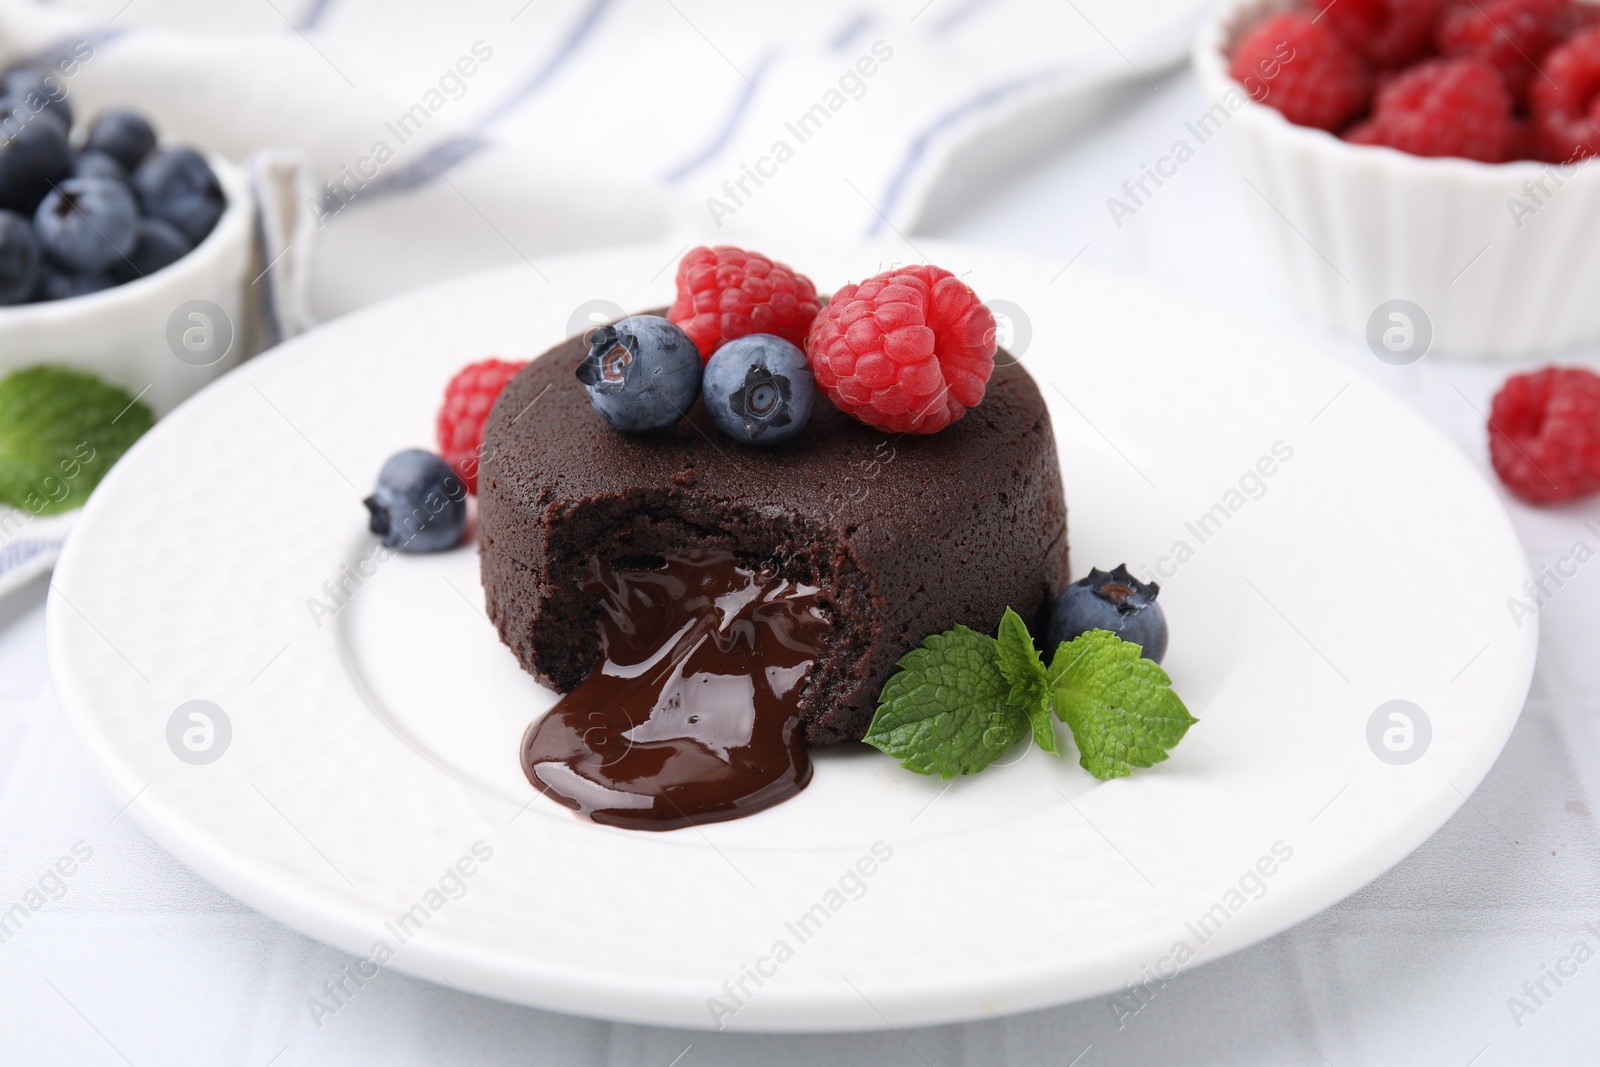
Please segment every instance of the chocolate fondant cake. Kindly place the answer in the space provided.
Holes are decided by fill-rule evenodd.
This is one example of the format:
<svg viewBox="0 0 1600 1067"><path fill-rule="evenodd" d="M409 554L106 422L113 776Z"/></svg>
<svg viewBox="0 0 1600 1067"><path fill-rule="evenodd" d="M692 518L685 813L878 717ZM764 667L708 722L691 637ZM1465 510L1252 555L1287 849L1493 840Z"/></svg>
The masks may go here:
<svg viewBox="0 0 1600 1067"><path fill-rule="evenodd" d="M586 354L583 338L572 338L531 363L501 392L486 426L479 477L481 562L489 615L524 667L557 691L569 692L592 675L600 652L600 600L593 595L595 566L651 566L686 550L724 553L813 587L829 621L821 653L800 697L802 736L813 747L860 739L872 720L877 696L899 658L929 635L962 624L990 634L1008 605L1041 633L1050 598L1068 584L1066 509L1051 422L1037 385L1001 351L982 402L949 428L930 436L884 434L844 414L822 397L803 434L772 448L741 447L721 438L699 403L676 427L648 437L628 437L597 418L574 369Z"/></svg>

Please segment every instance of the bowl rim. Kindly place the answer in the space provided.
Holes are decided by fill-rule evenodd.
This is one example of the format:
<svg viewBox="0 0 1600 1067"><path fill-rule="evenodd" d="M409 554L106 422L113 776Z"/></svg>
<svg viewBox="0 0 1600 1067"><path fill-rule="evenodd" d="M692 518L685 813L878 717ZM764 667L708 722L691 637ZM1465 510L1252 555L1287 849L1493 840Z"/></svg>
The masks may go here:
<svg viewBox="0 0 1600 1067"><path fill-rule="evenodd" d="M1527 179L1555 170L1566 183L1588 174L1587 181L1600 181L1600 157L1575 163L1552 163L1530 160L1489 163L1456 157L1421 157L1385 145L1354 145L1321 128L1293 124L1276 109L1255 101L1229 74L1227 50L1235 26L1250 12L1264 13L1288 9L1292 0L1221 0L1201 20L1192 49L1192 64L1205 99L1216 103L1229 89L1238 92L1244 103L1235 114L1317 156L1331 166L1364 165L1380 168L1396 178L1422 180L1448 178L1485 188L1518 190Z"/></svg>
<svg viewBox="0 0 1600 1067"><path fill-rule="evenodd" d="M224 157L208 152L204 154L227 199L224 211L205 238L178 260L150 274L95 292L58 300L0 306L0 329L53 325L63 320L102 311L113 312L122 307L138 304L159 285L181 284L180 278L214 271L223 249L240 239L248 242L250 238L250 220L253 216L253 199L242 169Z"/></svg>

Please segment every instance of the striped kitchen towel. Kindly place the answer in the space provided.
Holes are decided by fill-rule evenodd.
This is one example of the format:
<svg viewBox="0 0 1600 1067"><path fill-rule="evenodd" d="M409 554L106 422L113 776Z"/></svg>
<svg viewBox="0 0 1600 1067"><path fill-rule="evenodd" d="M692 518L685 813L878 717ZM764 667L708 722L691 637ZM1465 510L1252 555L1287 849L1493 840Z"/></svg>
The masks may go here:
<svg viewBox="0 0 1600 1067"><path fill-rule="evenodd" d="M0 598L16 590L51 569L60 551L68 531L76 518L77 510L58 515L35 517L26 511L0 505Z"/></svg>
<svg viewBox="0 0 1600 1067"><path fill-rule="evenodd" d="M266 146L296 149L308 160L317 187L296 210L306 218L318 250L308 280L312 314L323 318L471 269L589 247L644 240L739 241L794 232L844 238L912 232L931 212L946 211L1065 138L1101 89L1154 84L1185 50L1201 0L831 0L762 5L739 0L299 0L220 4L210 0L59 0L49 5L9 5L0 16L0 62L9 65L80 43L90 51L66 87L85 114L117 102L146 109L168 135L241 159Z"/></svg>

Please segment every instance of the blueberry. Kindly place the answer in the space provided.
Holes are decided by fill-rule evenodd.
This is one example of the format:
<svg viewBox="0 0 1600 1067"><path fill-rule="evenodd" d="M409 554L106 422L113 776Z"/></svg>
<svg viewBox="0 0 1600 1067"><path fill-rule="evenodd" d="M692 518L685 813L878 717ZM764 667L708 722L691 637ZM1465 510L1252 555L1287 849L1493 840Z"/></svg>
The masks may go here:
<svg viewBox="0 0 1600 1067"><path fill-rule="evenodd" d="M32 297L37 284L41 257L39 247L31 224L21 215L7 211L0 211L0 304L10 305L27 301Z"/></svg>
<svg viewBox="0 0 1600 1067"><path fill-rule="evenodd" d="M41 260L38 272L38 282L32 298L37 301L53 301L86 295L109 288L117 284L116 280L107 272L73 272L52 264L47 257Z"/></svg>
<svg viewBox="0 0 1600 1067"><path fill-rule="evenodd" d="M107 177L122 181L127 180L127 171L117 160L104 152L92 150L87 150L78 154L72 162L71 177Z"/></svg>
<svg viewBox="0 0 1600 1067"><path fill-rule="evenodd" d="M211 231L222 214L226 203L221 187L205 159L190 148L175 148L151 155L134 170L129 180L146 214L171 223L197 246Z"/></svg>
<svg viewBox="0 0 1600 1067"><path fill-rule="evenodd" d="M592 332L588 354L576 369L577 377L585 386L592 405L600 416L617 429L633 433L647 433L667 429L676 423L693 403L700 389L702 362L694 342L678 326L659 316L639 315L625 318L613 325L599 327Z"/></svg>
<svg viewBox="0 0 1600 1067"><path fill-rule="evenodd" d="M26 111L0 105L0 207L30 215L53 186L70 176L71 154L65 131L54 122L41 116L27 117Z"/></svg>
<svg viewBox="0 0 1600 1067"><path fill-rule="evenodd" d="M28 68L23 68L9 72L0 78L0 97L11 107L23 110L29 116L48 115L53 123L59 126L63 134L69 132L73 122L73 111L66 98L68 90L62 79L52 71Z"/></svg>
<svg viewBox="0 0 1600 1067"><path fill-rule="evenodd" d="M103 152L114 159L127 170L132 171L156 147L156 134L150 123L142 116L134 112L120 109L105 112L98 116L89 129L85 144L85 150Z"/></svg>
<svg viewBox="0 0 1600 1067"><path fill-rule="evenodd" d="M414 449L400 452L389 458L380 470L374 492L364 502L370 513L370 531L382 536L385 544L402 552L421 553L446 550L460 543L466 525L467 493L459 477L442 458L430 452Z"/></svg>
<svg viewBox="0 0 1600 1067"><path fill-rule="evenodd" d="M185 236L169 223L153 218L140 218L138 222L138 239L132 254L112 265L111 273L118 282L125 282L152 274L183 257L191 247Z"/></svg>
<svg viewBox="0 0 1600 1067"><path fill-rule="evenodd" d="M65 180L42 201L34 215L34 224L41 244L48 255L64 267L81 272L103 271L130 254L138 242L138 205L126 184L109 178L73 178Z"/></svg>
<svg viewBox="0 0 1600 1067"><path fill-rule="evenodd" d="M775 445L792 439L803 430L813 411L817 389L805 354L791 342L770 334L751 334L726 343L713 354L704 371L703 389L706 408L713 422L724 434L741 443L756 445Z"/></svg>
<svg viewBox="0 0 1600 1067"><path fill-rule="evenodd" d="M1059 644L1093 629L1109 630L1123 639L1141 645L1144 657L1159 663L1166 651L1169 634L1163 611L1157 601L1160 588L1158 583L1145 583L1134 579L1123 564L1108 572L1092 568L1089 576L1070 585L1052 604L1047 632L1047 655L1053 655Z"/></svg>

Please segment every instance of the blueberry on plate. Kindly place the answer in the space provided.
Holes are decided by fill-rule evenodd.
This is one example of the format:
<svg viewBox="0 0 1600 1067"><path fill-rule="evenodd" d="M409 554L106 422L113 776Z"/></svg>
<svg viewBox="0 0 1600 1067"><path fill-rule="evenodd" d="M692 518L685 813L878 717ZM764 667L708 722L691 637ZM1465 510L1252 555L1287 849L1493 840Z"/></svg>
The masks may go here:
<svg viewBox="0 0 1600 1067"><path fill-rule="evenodd" d="M0 211L0 304L7 305L25 302L32 298L38 281L41 255L33 228L26 218L13 212Z"/></svg>
<svg viewBox="0 0 1600 1067"><path fill-rule="evenodd" d="M170 224L160 219L146 217L138 219L138 239L133 251L128 257L113 264L110 273L119 283L134 280L154 273L183 257L191 247L186 237Z"/></svg>
<svg viewBox="0 0 1600 1067"><path fill-rule="evenodd" d="M598 327L591 333L588 353L575 372L585 387L594 410L613 427L631 433L652 433L672 427L688 410L700 390L702 363L698 348L682 329L661 316L638 315L625 318L612 325Z"/></svg>
<svg viewBox="0 0 1600 1067"><path fill-rule="evenodd" d="M1140 645L1144 657L1159 663L1168 647L1168 629L1162 608L1156 601L1161 587L1156 583L1145 583L1133 578L1123 564L1108 572L1093 568L1088 576L1070 585L1052 604L1047 632L1047 656L1052 655L1061 642L1069 641L1087 631L1096 629L1109 630L1124 640Z"/></svg>
<svg viewBox="0 0 1600 1067"><path fill-rule="evenodd" d="M440 457L424 450L411 449L396 453L381 468L374 491L364 502L370 513L370 531L382 537L385 544L401 552L410 553L436 552L452 548L460 542L465 529L467 512L465 487L451 467Z"/></svg>
<svg viewBox="0 0 1600 1067"><path fill-rule="evenodd" d="M813 375L804 353L791 342L770 334L751 334L727 342L714 353L705 367L702 388L706 409L719 430L737 442L754 445L775 445L792 439L803 430L812 414L817 391Z"/></svg>
<svg viewBox="0 0 1600 1067"><path fill-rule="evenodd" d="M118 283L109 273L101 271L76 272L65 269L49 261L48 257L44 257L39 264L37 284L33 296L34 301L53 301L82 296L112 287Z"/></svg>
<svg viewBox="0 0 1600 1067"><path fill-rule="evenodd" d="M126 171L133 171L156 147L156 134L150 123L142 116L132 111L116 109L101 113L90 126L85 143L85 150L102 152L116 160Z"/></svg>
<svg viewBox="0 0 1600 1067"><path fill-rule="evenodd" d="M137 202L125 183L107 178L71 178L62 182L43 199L34 215L34 225L45 252L62 266L80 272L104 271L133 252L139 237Z"/></svg>
<svg viewBox="0 0 1600 1067"><path fill-rule="evenodd" d="M117 160L103 151L87 150L80 153L72 160L71 177L104 177L126 182L128 172Z"/></svg>
<svg viewBox="0 0 1600 1067"><path fill-rule="evenodd" d="M145 159L132 173L129 180L146 214L171 223L193 244L197 245L211 232L224 210L226 201L219 182L204 158L192 149L180 147L158 152Z"/></svg>
<svg viewBox="0 0 1600 1067"><path fill-rule="evenodd" d="M0 106L0 207L30 215L53 186L70 176L71 154L65 131L53 122L39 117L26 118L26 111Z"/></svg>

